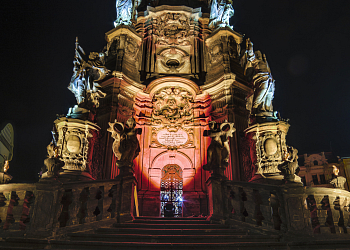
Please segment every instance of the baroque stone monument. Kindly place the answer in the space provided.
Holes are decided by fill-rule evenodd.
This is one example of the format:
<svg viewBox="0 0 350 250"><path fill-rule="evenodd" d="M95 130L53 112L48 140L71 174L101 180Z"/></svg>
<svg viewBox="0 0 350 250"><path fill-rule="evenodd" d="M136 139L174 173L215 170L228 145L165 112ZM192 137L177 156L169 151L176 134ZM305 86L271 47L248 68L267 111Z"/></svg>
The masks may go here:
<svg viewBox="0 0 350 250"><path fill-rule="evenodd" d="M277 117L277 113L273 108L272 101L274 96L275 86L275 81L272 76L271 71L265 56L259 51L254 51L252 43L248 37L246 40L246 50L241 60L241 64L245 69L244 73L248 80L252 84L254 92L248 99L247 107L250 111L249 122L250 126L245 131L245 137L243 141L243 153L244 177L252 182L259 182L275 184L301 182L300 178L295 175L298 168L297 157L297 150L287 146L286 137L290 125L285 121L281 120Z"/></svg>
<svg viewBox="0 0 350 250"><path fill-rule="evenodd" d="M53 142L47 147L49 156L45 161L46 171L42 174L42 178L57 177L63 180L69 181L84 180L90 180L94 179L89 172L88 166L92 159L93 149L100 128L95 122L96 108L99 108L99 99L106 96L97 82L103 79L108 75L109 71L104 65L104 61L105 53L91 52L87 61L84 57L86 52L80 47L77 37L75 45L75 54L73 62L73 74L68 88L75 96L78 104L69 109L67 116L58 118L54 123L54 135ZM60 171L61 166L63 171Z"/></svg>

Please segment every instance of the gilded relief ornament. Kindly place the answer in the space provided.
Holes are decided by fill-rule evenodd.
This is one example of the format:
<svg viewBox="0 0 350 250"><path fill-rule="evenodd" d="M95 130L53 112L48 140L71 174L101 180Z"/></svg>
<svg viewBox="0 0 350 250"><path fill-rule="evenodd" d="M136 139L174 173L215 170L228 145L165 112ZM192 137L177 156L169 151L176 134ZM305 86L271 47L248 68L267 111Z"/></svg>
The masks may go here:
<svg viewBox="0 0 350 250"><path fill-rule="evenodd" d="M161 89L157 91L153 97L152 104L153 102L153 110L152 117L155 124L173 124L171 125L180 124L184 124L188 123L192 120L193 116L192 103L193 105L193 97L191 93L184 89L179 87L167 87Z"/></svg>
<svg viewBox="0 0 350 250"><path fill-rule="evenodd" d="M188 18L184 14L178 13L164 13L158 17L155 21L157 27L154 31L154 34L158 36L157 43L163 45L189 45L190 43L188 36L189 36L190 27Z"/></svg>

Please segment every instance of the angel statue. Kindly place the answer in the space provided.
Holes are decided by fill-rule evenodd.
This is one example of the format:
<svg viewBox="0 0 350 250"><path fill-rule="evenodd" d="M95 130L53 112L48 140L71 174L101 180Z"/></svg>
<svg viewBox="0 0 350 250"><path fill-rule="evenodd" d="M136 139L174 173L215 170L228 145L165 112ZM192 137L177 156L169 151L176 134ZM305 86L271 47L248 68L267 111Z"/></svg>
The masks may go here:
<svg viewBox="0 0 350 250"><path fill-rule="evenodd" d="M115 28L116 27L120 25L130 25L132 24L131 20L133 20L137 19L137 9L141 2L141 0L116 0L116 11L117 17L114 23Z"/></svg>
<svg viewBox="0 0 350 250"><path fill-rule="evenodd" d="M219 27L223 27L227 26L231 28L234 28L229 25L229 21L230 19L234 14L234 10L232 6L232 0L211 0L213 1L209 1L210 9L210 19L209 28L211 29Z"/></svg>
<svg viewBox="0 0 350 250"><path fill-rule="evenodd" d="M133 160L139 155L140 149L139 142L137 138L137 134L140 133L139 129L135 128L136 124L135 118L131 117L126 122L124 126L122 123L116 121L116 119L114 123L109 123L110 127L106 130L112 133L110 134L114 140L113 145L113 151L117 159L117 164L119 168L127 167L128 168L132 168L133 164Z"/></svg>
<svg viewBox="0 0 350 250"><path fill-rule="evenodd" d="M233 134L236 130L233 123L226 122L222 123L217 130L215 121L210 121L209 123L210 131L208 136L211 137L211 142L207 150L207 164L203 166L203 169L209 171L213 171L213 173L223 176L223 172L228 165L230 149L228 138L233 136Z"/></svg>

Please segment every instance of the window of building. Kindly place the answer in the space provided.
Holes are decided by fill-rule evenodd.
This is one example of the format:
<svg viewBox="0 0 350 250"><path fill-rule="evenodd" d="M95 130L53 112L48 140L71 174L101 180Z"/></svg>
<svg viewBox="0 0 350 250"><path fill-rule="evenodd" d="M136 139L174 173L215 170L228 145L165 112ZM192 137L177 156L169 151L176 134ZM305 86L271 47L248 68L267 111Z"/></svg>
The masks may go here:
<svg viewBox="0 0 350 250"><path fill-rule="evenodd" d="M306 179L304 175L303 177L302 175L301 180L304 186L306 186Z"/></svg>
<svg viewBox="0 0 350 250"><path fill-rule="evenodd" d="M318 185L319 184L317 175L312 175L312 178L314 185Z"/></svg>
<svg viewBox="0 0 350 250"><path fill-rule="evenodd" d="M316 166L318 165L318 161L316 160L312 163Z"/></svg>
<svg viewBox="0 0 350 250"><path fill-rule="evenodd" d="M320 175L320 180L321 184L327 184L325 177L325 175L323 174Z"/></svg>

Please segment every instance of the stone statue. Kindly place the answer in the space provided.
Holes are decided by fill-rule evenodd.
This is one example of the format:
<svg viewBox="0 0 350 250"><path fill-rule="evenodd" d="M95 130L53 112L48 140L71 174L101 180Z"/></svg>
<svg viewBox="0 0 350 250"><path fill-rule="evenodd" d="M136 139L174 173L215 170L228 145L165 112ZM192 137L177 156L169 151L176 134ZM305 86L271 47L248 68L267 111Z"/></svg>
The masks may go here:
<svg viewBox="0 0 350 250"><path fill-rule="evenodd" d="M330 184L332 184L334 188L337 188L345 190L345 186L344 188L346 182L346 178L341 176L337 176L339 175L339 170L335 165L331 166L333 167L333 178L330 182Z"/></svg>
<svg viewBox="0 0 350 250"><path fill-rule="evenodd" d="M117 159L117 163L119 167L127 167L131 168L133 165L133 161L138 155L140 151L139 140L138 142L137 135L139 131L136 127L135 129L136 123L135 119L131 117L126 121L125 125L116 121L113 123L109 123L110 128L107 129L107 131L111 132L111 135L114 140L113 147L113 151Z"/></svg>
<svg viewBox="0 0 350 250"><path fill-rule="evenodd" d="M116 3L116 11L117 17L114 23L115 28L116 27L123 24L124 25L130 25L132 24L131 20L136 19L137 19L137 8L140 4L142 0L117 0Z"/></svg>
<svg viewBox="0 0 350 250"><path fill-rule="evenodd" d="M249 81L253 80L254 88L254 93L251 113L256 116L268 117L272 117L277 120L276 113L273 109L272 101L274 97L275 86L275 82L272 76L268 63L267 63L265 55L262 55L260 51L254 52L253 48L253 44L248 37L246 41L246 53L244 57L246 61L245 64L245 73Z"/></svg>
<svg viewBox="0 0 350 250"><path fill-rule="evenodd" d="M46 178L57 177L60 171L64 165L64 162L59 159L58 156L58 149L54 144L52 141L47 147L48 156L49 157L44 160L45 167L42 168L42 178Z"/></svg>
<svg viewBox="0 0 350 250"><path fill-rule="evenodd" d="M232 28L229 24L230 17L231 18L234 14L234 10L232 6L232 0L212 0L211 3L209 1L210 7L210 19L209 28L212 29L219 27L223 27L227 26L231 28Z"/></svg>
<svg viewBox="0 0 350 250"><path fill-rule="evenodd" d="M301 182L301 178L296 174L299 172L298 157L298 150L292 147L288 147L288 151L284 153L284 162L278 166L278 168L281 172L281 173L284 177L283 181L286 183Z"/></svg>
<svg viewBox="0 0 350 250"><path fill-rule="evenodd" d="M236 130L233 123L226 122L222 123L218 129L216 127L216 121L212 121L208 123L210 128L209 135L211 138L211 142L207 150L207 164L203 166L203 169L209 171L213 171L214 174L223 175L223 171L225 170L228 165L230 149L229 145L228 138L233 136L233 134Z"/></svg>
<svg viewBox="0 0 350 250"><path fill-rule="evenodd" d="M73 75L70 82L68 88L75 96L79 107L89 109L89 110L93 107L99 107L99 99L105 97L106 94L100 90L100 85L96 81L102 80L108 73L109 71L103 66L104 62L104 53L91 52L89 58L90 59L87 63L82 57L86 54L79 45L78 38L76 39L75 56L73 62Z"/></svg>
<svg viewBox="0 0 350 250"><path fill-rule="evenodd" d="M0 172L0 184L7 184L13 177L9 174L7 172L9 168L9 162L7 159L4 163L3 172Z"/></svg>

